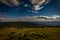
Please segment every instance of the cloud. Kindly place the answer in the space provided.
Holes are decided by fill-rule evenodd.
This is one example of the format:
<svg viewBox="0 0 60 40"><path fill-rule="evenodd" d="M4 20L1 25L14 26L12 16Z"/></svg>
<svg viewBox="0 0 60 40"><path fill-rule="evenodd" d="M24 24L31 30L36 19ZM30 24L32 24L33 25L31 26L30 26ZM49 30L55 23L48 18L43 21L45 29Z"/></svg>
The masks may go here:
<svg viewBox="0 0 60 40"><path fill-rule="evenodd" d="M27 2L26 4L25 0L0 0L0 4L4 4L10 6L17 6L17 8L19 7L20 9L19 5L23 4L24 7L31 7L33 12L33 10L36 11L32 13L39 13L37 11L42 9L43 8L45 7L41 5L46 4L50 2L50 0L29 0ZM31 5L32 3L32 7ZM29 4L28 2L29 1ZM30 3L31 3L31 4L30 5ZM18 10L19 9L17 9L17 10Z"/></svg>
<svg viewBox="0 0 60 40"><path fill-rule="evenodd" d="M32 9L36 10L34 11L42 9L43 7L44 6L40 7L39 5L34 5L34 8Z"/></svg>
<svg viewBox="0 0 60 40"><path fill-rule="evenodd" d="M20 3L18 0L10 0L10 2L14 5L18 6Z"/></svg>
<svg viewBox="0 0 60 40"><path fill-rule="evenodd" d="M37 11L42 9L44 6L41 5L46 4L50 2L50 0L30 0L31 2L34 6L33 5L33 10Z"/></svg>
<svg viewBox="0 0 60 40"><path fill-rule="evenodd" d="M44 17L48 19L55 19L59 17L60 17L60 15L53 15L51 16L41 16L39 17Z"/></svg>
<svg viewBox="0 0 60 40"><path fill-rule="evenodd" d="M13 18L13 17L7 18L7 17L2 17L0 18L0 21L2 21L2 22L15 22L18 21L19 23L20 21L22 22L22 21L34 22L37 21L37 22L47 22L48 21L48 22L53 22L53 21L60 21L60 15L56 15L56 16L53 15L53 16L25 16L25 17L19 17L19 18L18 17L17 18ZM58 17L57 17L58 16Z"/></svg>
<svg viewBox="0 0 60 40"><path fill-rule="evenodd" d="M31 4L39 4L40 5L44 3L46 1L44 0L29 0L33 3Z"/></svg>
<svg viewBox="0 0 60 40"><path fill-rule="evenodd" d="M48 0L44 3L46 4L50 2L52 0Z"/></svg>
<svg viewBox="0 0 60 40"><path fill-rule="evenodd" d="M21 3L17 0L0 0L0 3L10 6L14 5L17 6Z"/></svg>
<svg viewBox="0 0 60 40"><path fill-rule="evenodd" d="M29 7L31 5L25 4L24 5L25 7Z"/></svg>

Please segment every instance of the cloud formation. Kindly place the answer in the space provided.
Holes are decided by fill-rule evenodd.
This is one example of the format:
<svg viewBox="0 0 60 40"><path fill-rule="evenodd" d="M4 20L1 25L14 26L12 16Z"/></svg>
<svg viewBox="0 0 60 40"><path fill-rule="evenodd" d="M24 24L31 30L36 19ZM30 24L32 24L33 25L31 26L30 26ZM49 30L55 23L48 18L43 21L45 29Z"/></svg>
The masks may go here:
<svg viewBox="0 0 60 40"><path fill-rule="evenodd" d="M45 7L41 5L44 5L50 2L50 0L28 0L27 3L25 1L27 0L0 0L0 4L4 4L8 6L12 7L17 6L15 7L17 11L19 8L20 10L20 6L18 5L24 4L22 5L25 9L26 8L30 7L32 9L28 9L31 10L32 13L38 13L38 10L40 10ZM22 6L21 8L23 9ZM31 5L32 3L32 7ZM28 1L29 1L29 2L28 3Z"/></svg>
<svg viewBox="0 0 60 40"><path fill-rule="evenodd" d="M33 5L33 10L37 11L38 10L42 9L44 7L40 5L46 4L50 2L50 0L30 0L34 6Z"/></svg>
<svg viewBox="0 0 60 40"><path fill-rule="evenodd" d="M60 15L54 15L50 17L48 16L28 16L16 18L12 18L2 17L0 19L1 22L14 22L18 21L18 22L22 21L35 22L35 21L40 22L48 22L46 21L51 22L56 21L60 21Z"/></svg>
<svg viewBox="0 0 60 40"><path fill-rule="evenodd" d="M44 3L46 1L44 0L29 0L33 3L31 4L39 4L40 5Z"/></svg>
<svg viewBox="0 0 60 40"><path fill-rule="evenodd" d="M26 2L30 1L33 6L33 10L39 10L43 8L41 5L46 4L50 2L50 0L29 0ZM12 5L18 6L22 3L21 0L20 1L18 0L0 0L0 3L10 6L14 6ZM27 7L28 5L27 4L23 5ZM23 1L24 3L24 0Z"/></svg>
<svg viewBox="0 0 60 40"><path fill-rule="evenodd" d="M21 3L17 0L0 0L0 3L10 6L14 5L17 6Z"/></svg>
<svg viewBox="0 0 60 40"><path fill-rule="evenodd" d="M37 11L43 8L43 6L41 7L38 5L34 5L34 8L32 8L36 11Z"/></svg>

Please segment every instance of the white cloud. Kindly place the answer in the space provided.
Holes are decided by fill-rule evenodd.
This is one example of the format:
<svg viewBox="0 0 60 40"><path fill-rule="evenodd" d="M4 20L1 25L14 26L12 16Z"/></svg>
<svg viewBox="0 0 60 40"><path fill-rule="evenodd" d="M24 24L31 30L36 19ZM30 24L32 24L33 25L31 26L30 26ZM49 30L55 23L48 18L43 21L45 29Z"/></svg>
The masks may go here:
<svg viewBox="0 0 60 40"><path fill-rule="evenodd" d="M10 0L10 2L14 5L18 6L20 3L18 0Z"/></svg>
<svg viewBox="0 0 60 40"><path fill-rule="evenodd" d="M21 3L17 0L0 0L0 3L10 6L14 5L17 6Z"/></svg>
<svg viewBox="0 0 60 40"><path fill-rule="evenodd" d="M60 21L60 16L58 15L57 16L54 16L54 15L53 16L25 16L25 17L19 17L19 18L6 18L6 17L2 17L0 18L0 21L2 21L2 22L29 21L29 22L34 22L34 21L37 21L37 22L47 22L47 21L52 22L52 21ZM57 17L57 16L59 16L59 17ZM58 18L58 19L57 19Z"/></svg>
<svg viewBox="0 0 60 40"><path fill-rule="evenodd" d="M34 10L36 10L34 11L39 10L43 8L43 6L41 7L38 5L34 5Z"/></svg>
<svg viewBox="0 0 60 40"><path fill-rule="evenodd" d="M0 19L3 20L4 20L4 17L1 17Z"/></svg>
<svg viewBox="0 0 60 40"><path fill-rule="evenodd" d="M28 7L31 5L26 4L23 6Z"/></svg>
<svg viewBox="0 0 60 40"><path fill-rule="evenodd" d="M33 3L31 4L39 4L39 5L44 3L46 1L44 0L29 0Z"/></svg>
<svg viewBox="0 0 60 40"><path fill-rule="evenodd" d="M39 13L37 11L43 9L41 8L45 7L40 5L46 4L50 2L50 0L28 0L27 2L30 1L33 6L34 7L31 7L33 11L34 10L36 11L34 13ZM0 0L0 3L10 6L17 6L17 7L21 4L24 3L24 0L21 2L18 0ZM31 5L28 5L26 2L25 5L23 6L28 7ZM19 8L20 8L20 7L19 6ZM17 9L17 10L18 10L19 9Z"/></svg>
<svg viewBox="0 0 60 40"><path fill-rule="evenodd" d="M41 5L49 3L51 0L30 0L33 5L34 5L32 9L36 11L40 10L45 7L43 6L41 6Z"/></svg>
<svg viewBox="0 0 60 40"><path fill-rule="evenodd" d="M60 17L60 15L53 15L53 17Z"/></svg>

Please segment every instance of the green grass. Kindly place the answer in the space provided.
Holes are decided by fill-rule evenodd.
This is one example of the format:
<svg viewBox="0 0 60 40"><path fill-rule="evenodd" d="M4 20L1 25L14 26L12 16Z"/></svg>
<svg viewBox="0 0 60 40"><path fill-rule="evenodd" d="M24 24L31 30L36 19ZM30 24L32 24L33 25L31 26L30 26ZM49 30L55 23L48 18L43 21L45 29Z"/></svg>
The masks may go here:
<svg viewBox="0 0 60 40"><path fill-rule="evenodd" d="M52 27L53 28L24 28L20 29L14 28L6 28L0 29L0 40L60 40L60 28L56 28Z"/></svg>

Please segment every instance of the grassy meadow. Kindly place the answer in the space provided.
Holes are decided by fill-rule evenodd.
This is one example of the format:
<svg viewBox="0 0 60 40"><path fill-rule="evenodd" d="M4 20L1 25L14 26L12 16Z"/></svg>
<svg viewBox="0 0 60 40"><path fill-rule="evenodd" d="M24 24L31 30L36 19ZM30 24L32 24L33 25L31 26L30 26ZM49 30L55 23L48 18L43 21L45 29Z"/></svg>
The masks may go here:
<svg viewBox="0 0 60 40"><path fill-rule="evenodd" d="M30 23L24 23L20 22L22 23L18 23L12 22L13 23L9 22L11 23L4 23L0 24L0 40L60 40L60 28L55 26L53 27L47 26L49 27L45 26L42 26L38 25L40 26Z"/></svg>
<svg viewBox="0 0 60 40"><path fill-rule="evenodd" d="M0 29L0 40L60 40L60 28L55 28L51 27L53 28L24 28L20 29L14 28L6 28Z"/></svg>

